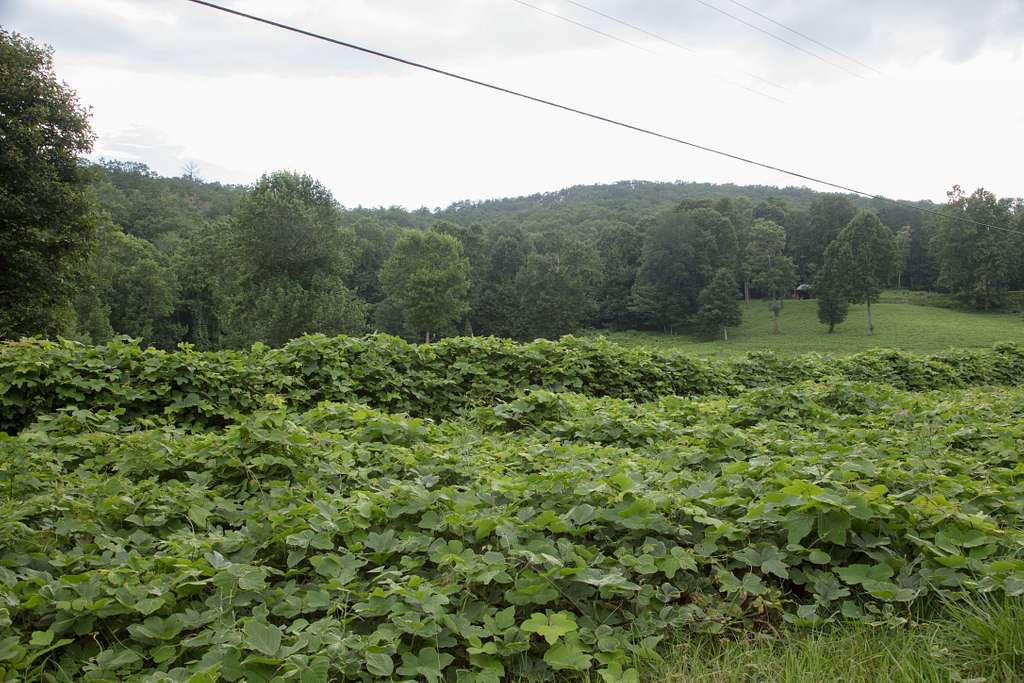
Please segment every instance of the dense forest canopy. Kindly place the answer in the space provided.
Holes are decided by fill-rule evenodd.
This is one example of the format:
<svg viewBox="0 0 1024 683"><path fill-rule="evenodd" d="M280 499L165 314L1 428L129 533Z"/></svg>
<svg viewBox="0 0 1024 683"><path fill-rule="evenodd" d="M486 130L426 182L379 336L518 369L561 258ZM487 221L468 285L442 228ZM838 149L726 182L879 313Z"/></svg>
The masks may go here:
<svg viewBox="0 0 1024 683"><path fill-rule="evenodd" d="M986 310L1000 307L1008 290L1024 289L1024 212L1021 201L953 188L945 205L908 204L795 188L636 181L574 187L525 197L461 202L437 209L342 207L323 184L306 174L288 171L270 172L248 187L206 181L192 164L178 177L161 177L138 161L84 161L93 141L87 115L70 88L56 80L49 51L16 34L0 33L4 151L0 153L0 225L3 229L0 336L59 335L96 343L124 334L163 348L186 342L201 350L281 343L305 333L350 334L384 331L415 340L454 335L491 335L517 338L556 337L586 328L680 330L724 337L739 318L729 299L766 300L744 310L771 316L781 332L784 303L801 284L818 290L821 320L831 329L844 320L847 302L873 302L883 286L950 292L967 307Z"/></svg>

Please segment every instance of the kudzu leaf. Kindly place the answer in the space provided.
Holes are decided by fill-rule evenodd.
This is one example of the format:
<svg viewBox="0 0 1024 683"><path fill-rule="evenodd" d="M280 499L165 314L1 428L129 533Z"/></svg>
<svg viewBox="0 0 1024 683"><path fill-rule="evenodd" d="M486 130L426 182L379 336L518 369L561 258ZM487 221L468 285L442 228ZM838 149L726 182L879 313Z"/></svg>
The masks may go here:
<svg viewBox="0 0 1024 683"><path fill-rule="evenodd" d="M391 656L385 653L366 652L365 659L367 667L367 671L373 675L386 677L391 675L394 670L394 663Z"/></svg>
<svg viewBox="0 0 1024 683"><path fill-rule="evenodd" d="M520 625L521 630L531 633L536 633L544 638L551 646L561 637L578 629L574 615L563 611L547 615L535 612L529 619Z"/></svg>
<svg viewBox="0 0 1024 683"><path fill-rule="evenodd" d="M246 646L270 657L276 656L280 650L282 639L282 631L276 626L261 619L251 618L244 627L245 637L244 642Z"/></svg>
<svg viewBox="0 0 1024 683"><path fill-rule="evenodd" d="M571 670L584 671L590 668L592 658L576 637L572 636L550 647L544 655L544 661L555 670Z"/></svg>

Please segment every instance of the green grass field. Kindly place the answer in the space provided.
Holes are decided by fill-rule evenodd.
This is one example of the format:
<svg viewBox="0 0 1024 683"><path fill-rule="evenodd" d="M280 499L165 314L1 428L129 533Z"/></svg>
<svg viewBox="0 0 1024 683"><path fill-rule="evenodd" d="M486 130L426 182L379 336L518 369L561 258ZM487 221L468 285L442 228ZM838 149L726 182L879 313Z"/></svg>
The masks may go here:
<svg viewBox="0 0 1024 683"><path fill-rule="evenodd" d="M885 297L882 302L874 305L875 335L867 335L865 305L851 306L849 318L831 334L817 321L816 301L787 301L781 316L781 334L771 334L771 314L764 300L741 305L744 319L740 327L729 330L729 341L696 339L690 336L631 331L598 333L617 343L628 346L642 345L665 349L674 349L708 357L729 357L753 351L771 350L779 353L792 354L812 352L838 354L850 354L872 348L892 348L921 353L939 352L951 348L989 348L998 341L1024 343L1024 315L1009 313L974 313L940 307L888 302L895 297Z"/></svg>

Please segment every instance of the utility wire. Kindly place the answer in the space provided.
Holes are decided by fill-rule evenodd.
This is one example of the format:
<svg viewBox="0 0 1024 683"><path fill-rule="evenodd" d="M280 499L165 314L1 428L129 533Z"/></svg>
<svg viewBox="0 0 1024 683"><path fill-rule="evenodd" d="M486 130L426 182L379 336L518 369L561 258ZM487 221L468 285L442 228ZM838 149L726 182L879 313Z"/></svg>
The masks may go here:
<svg viewBox="0 0 1024 683"><path fill-rule="evenodd" d="M605 32L573 19L522 0L512 0L516 3L584 29L614 40L660 58L661 54L637 44L609 33ZM771 95L730 80L718 74L714 74L725 82L745 90L756 95L767 98L785 105L785 101Z"/></svg>
<svg viewBox="0 0 1024 683"><path fill-rule="evenodd" d="M709 8L744 25L768 36L793 48L823 62L858 78L864 78L861 74L825 58L820 55L760 27L722 9L704 0L695 0L696 2Z"/></svg>
<svg viewBox="0 0 1024 683"><path fill-rule="evenodd" d="M699 54L696 50L621 19L591 7L575 0L564 0L570 4L636 31L695 56ZM761 82L779 89L786 90L785 86L771 81L751 72L740 70L747 76Z"/></svg>
<svg viewBox="0 0 1024 683"><path fill-rule="evenodd" d="M590 26L581 22L522 0L514 0L512 1L534 10L592 32L656 56L661 56L656 52L651 50L640 45Z"/></svg>
<svg viewBox="0 0 1024 683"><path fill-rule="evenodd" d="M880 70L825 44L806 34L799 31L768 16L749 6L742 3L737 0L728 0L733 4L738 6L754 14L771 23L776 25L821 47L866 69L873 71L879 75L883 75Z"/></svg>
<svg viewBox="0 0 1024 683"><path fill-rule="evenodd" d="M941 211L927 208L848 187L840 184L796 172L655 131L514 90L366 47L351 43L203 0L184 0L208 8L357 51L506 94L654 137L680 144L755 166L869 198L887 202L909 209L949 217ZM960 217L953 219L992 229L1023 235L1023 232L997 226L967 218Z"/></svg>
<svg viewBox="0 0 1024 683"><path fill-rule="evenodd" d="M882 72L858 59L825 44L789 26L787 26L765 14L736 0L728 0L733 4L761 17L768 22L793 34L811 42L820 47L851 61L859 67L872 71L880 76L884 76Z"/></svg>

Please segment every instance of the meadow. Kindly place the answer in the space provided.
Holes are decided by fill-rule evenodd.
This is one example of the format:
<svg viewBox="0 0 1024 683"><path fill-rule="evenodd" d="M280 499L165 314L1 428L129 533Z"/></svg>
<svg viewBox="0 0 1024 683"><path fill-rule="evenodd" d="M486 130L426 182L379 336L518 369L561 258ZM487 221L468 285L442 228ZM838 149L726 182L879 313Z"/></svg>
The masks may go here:
<svg viewBox="0 0 1024 683"><path fill-rule="evenodd" d="M1024 350L1015 345L931 355L873 351L835 360L762 354L721 362L582 339L517 344L503 340L455 338L420 347L381 335L365 339L310 337L245 352L158 351L124 341L98 347L30 340L0 345L0 407L6 421L0 439L0 680L107 681L550 680L762 680L771 672L792 672L791 681L827 673L853 680L923 680L1013 680L1023 672L1020 617L1024 582L1024 538L1020 526L1024 489Z"/></svg>
<svg viewBox="0 0 1024 683"><path fill-rule="evenodd" d="M865 305L851 305L848 319L829 334L826 327L818 322L815 301L785 300L781 321L781 335L771 334L771 315L766 302L756 300L742 305L743 321L739 328L729 329L729 341L700 339L682 334L675 335L634 331L598 333L619 344L680 351L704 357L728 358L754 351L771 351L781 354L797 354L813 352L835 354L851 354L873 348L888 348L920 353L932 353L954 348L985 349L1000 341L1024 343L1024 315L1017 313L987 313L969 312L945 306L928 305L936 298L913 297L888 291L873 308L875 334L867 335Z"/></svg>

